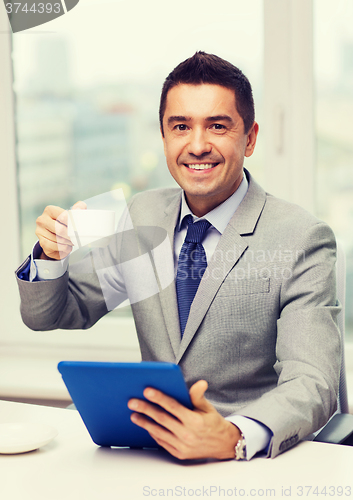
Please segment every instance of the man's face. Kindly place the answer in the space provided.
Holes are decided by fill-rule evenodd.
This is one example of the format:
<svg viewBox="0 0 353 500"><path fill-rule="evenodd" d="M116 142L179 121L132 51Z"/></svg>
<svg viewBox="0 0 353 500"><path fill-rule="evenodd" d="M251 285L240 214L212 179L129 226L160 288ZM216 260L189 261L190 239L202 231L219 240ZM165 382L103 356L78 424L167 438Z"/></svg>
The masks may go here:
<svg viewBox="0 0 353 500"><path fill-rule="evenodd" d="M202 216L220 204L235 192L242 180L244 157L252 154L255 146L258 129L256 121L247 135L245 134L243 121L236 108L234 91L218 85L204 84L199 85L179 84L171 89L167 95L166 109L163 119L164 138L163 138L165 155L170 173L185 192L188 204L195 215Z"/></svg>

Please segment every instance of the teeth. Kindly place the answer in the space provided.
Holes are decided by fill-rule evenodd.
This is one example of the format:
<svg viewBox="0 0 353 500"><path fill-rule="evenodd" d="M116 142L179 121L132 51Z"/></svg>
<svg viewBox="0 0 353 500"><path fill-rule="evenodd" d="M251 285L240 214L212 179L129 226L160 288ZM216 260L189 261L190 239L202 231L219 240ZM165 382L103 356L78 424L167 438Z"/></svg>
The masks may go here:
<svg viewBox="0 0 353 500"><path fill-rule="evenodd" d="M214 164L188 164L187 166L192 169L199 170L209 169L214 167L216 165Z"/></svg>

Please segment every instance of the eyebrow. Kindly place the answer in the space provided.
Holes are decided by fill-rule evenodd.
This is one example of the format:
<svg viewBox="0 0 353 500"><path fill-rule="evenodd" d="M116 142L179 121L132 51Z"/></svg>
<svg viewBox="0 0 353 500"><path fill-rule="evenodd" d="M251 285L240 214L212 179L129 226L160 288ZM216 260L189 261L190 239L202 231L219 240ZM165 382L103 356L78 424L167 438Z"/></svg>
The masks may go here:
<svg viewBox="0 0 353 500"><path fill-rule="evenodd" d="M172 124L176 122L186 122L191 120L191 117L181 116L170 116L167 121L168 125Z"/></svg>
<svg viewBox="0 0 353 500"><path fill-rule="evenodd" d="M233 119L228 115L218 115L214 116L211 116L204 119L208 122L221 121L225 121L229 123L233 123ZM167 121L168 125L172 124L176 122L186 122L191 121L192 118L187 116L170 116Z"/></svg>
<svg viewBox="0 0 353 500"><path fill-rule="evenodd" d="M233 119L228 115L217 115L215 116L208 117L207 116L206 121L210 122L219 121L225 121L231 123L233 122Z"/></svg>

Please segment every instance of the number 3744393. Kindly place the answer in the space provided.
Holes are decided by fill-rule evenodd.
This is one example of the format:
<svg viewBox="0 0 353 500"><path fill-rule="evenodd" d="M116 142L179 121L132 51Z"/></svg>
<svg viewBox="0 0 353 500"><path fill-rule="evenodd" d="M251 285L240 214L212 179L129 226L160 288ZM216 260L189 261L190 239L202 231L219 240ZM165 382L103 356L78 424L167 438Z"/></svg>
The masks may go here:
<svg viewBox="0 0 353 500"><path fill-rule="evenodd" d="M351 486L326 486L322 487L314 486L297 486L296 491L296 496L300 496L304 497L311 496L323 497L327 496L328 497L332 497L351 496L352 492Z"/></svg>
<svg viewBox="0 0 353 500"><path fill-rule="evenodd" d="M40 2L25 2L27 3L19 2L9 2L5 4L6 10L8 14L17 14L21 13L28 14L48 14L53 13L58 14L64 11L63 10L61 2L48 2L44 3Z"/></svg>

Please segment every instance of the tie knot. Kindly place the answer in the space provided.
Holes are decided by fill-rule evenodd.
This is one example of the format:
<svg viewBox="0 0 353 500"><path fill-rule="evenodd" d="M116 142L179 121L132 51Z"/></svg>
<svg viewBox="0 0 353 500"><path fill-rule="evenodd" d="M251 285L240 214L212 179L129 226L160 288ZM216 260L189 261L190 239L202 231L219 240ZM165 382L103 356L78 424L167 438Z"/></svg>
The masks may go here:
<svg viewBox="0 0 353 500"><path fill-rule="evenodd" d="M191 214L190 214L185 217L188 225L185 241L189 243L201 243L205 234L205 233L211 224L205 219L193 223Z"/></svg>

